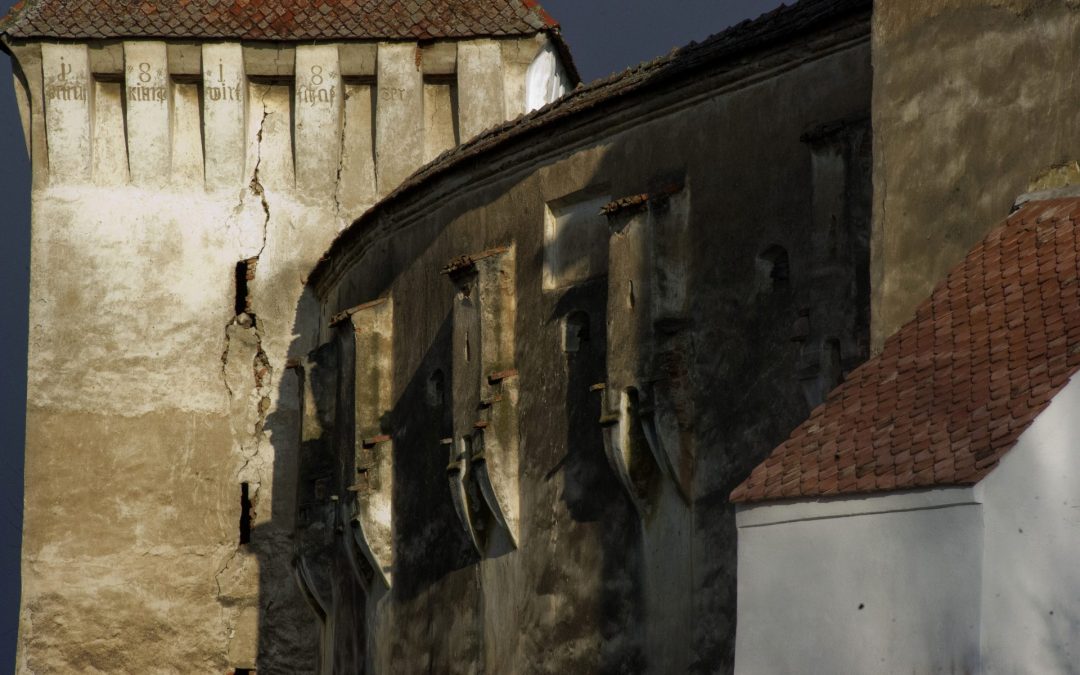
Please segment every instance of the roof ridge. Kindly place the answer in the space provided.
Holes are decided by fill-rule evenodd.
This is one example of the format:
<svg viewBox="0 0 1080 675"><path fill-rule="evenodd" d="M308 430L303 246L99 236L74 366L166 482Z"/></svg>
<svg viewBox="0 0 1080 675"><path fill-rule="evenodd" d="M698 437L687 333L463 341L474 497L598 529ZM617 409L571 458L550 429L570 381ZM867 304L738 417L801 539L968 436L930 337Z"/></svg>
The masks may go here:
<svg viewBox="0 0 1080 675"><path fill-rule="evenodd" d="M163 38L268 40L279 41L373 39L452 39L525 35L557 30L559 24L534 0L450 0L401 2L397 0L325 0L317 4L301 0L43 0L24 0L27 5L13 7L0 22L0 32L14 39L45 38L80 39L133 38Z"/></svg>
<svg viewBox="0 0 1080 675"><path fill-rule="evenodd" d="M560 24L543 8L537 0L520 0L522 4L532 15L537 16L542 25L536 26L537 30L559 28Z"/></svg>
<svg viewBox="0 0 1080 675"><path fill-rule="evenodd" d="M18 0L8 11L3 17L0 17L0 33L4 33L4 28L17 19L25 12L29 11L32 5L36 4L40 0Z"/></svg>

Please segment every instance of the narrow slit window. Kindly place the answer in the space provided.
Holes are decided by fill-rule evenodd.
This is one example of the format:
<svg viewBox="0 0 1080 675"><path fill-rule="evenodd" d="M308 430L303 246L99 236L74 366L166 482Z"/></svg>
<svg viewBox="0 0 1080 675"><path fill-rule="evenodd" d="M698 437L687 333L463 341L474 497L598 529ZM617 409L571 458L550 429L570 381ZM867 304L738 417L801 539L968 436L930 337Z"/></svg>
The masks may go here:
<svg viewBox="0 0 1080 675"><path fill-rule="evenodd" d="M246 275L247 275L247 266L245 262L241 261L236 264L235 271L235 297L234 301L235 307L235 314L239 315L245 312L247 307L248 287Z"/></svg>
<svg viewBox="0 0 1080 675"><path fill-rule="evenodd" d="M235 288L234 309L237 316L244 314L253 315L252 302L250 283L254 280L258 258L254 257L240 261L236 265L234 274Z"/></svg>
<svg viewBox="0 0 1080 675"><path fill-rule="evenodd" d="M249 483L245 482L241 484L241 509L239 527L239 544L245 545L250 543L251 535L252 505L249 490Z"/></svg>

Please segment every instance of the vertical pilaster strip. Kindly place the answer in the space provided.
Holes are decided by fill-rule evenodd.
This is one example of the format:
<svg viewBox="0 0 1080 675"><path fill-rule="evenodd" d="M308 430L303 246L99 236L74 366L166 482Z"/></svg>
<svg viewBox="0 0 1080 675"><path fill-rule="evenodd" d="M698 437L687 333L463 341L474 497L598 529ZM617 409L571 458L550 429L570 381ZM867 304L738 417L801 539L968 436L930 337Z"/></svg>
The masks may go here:
<svg viewBox="0 0 1080 675"><path fill-rule="evenodd" d="M295 70L295 141L296 185L301 192L313 197L328 197L334 194L340 166L342 147L341 133L343 96L337 45L301 45L296 47Z"/></svg>
<svg viewBox="0 0 1080 675"><path fill-rule="evenodd" d="M421 68L417 62L417 45L413 43L381 43L378 47L377 69L376 168L379 193L385 196L421 165L423 149L423 92Z"/></svg>
<svg viewBox="0 0 1080 675"><path fill-rule="evenodd" d="M523 38L521 39L499 41L502 53L505 109L506 119L514 119L526 112L526 73L537 51L537 38Z"/></svg>
<svg viewBox="0 0 1080 675"><path fill-rule="evenodd" d="M243 52L240 43L216 43L202 45L203 99L203 130L205 146L205 182L207 190L233 189L242 184L245 158L245 120L247 88L245 78Z"/></svg>
<svg viewBox="0 0 1080 675"><path fill-rule="evenodd" d="M50 177L52 183L89 181L91 177L92 148L91 129L91 78L88 53L86 45L64 44L42 44L42 69L44 86L45 116Z"/></svg>
<svg viewBox="0 0 1080 675"><path fill-rule="evenodd" d="M483 437L482 458L474 455L473 461L481 491L493 515L506 530L514 547L519 546L519 435L518 420L519 380L515 366L516 332L516 277L514 248L476 260L478 291L480 302L481 405L487 410Z"/></svg>
<svg viewBox="0 0 1080 675"><path fill-rule="evenodd" d="M126 123L129 166L132 182L138 185L160 185L168 182L171 169L171 127L170 82L167 59L167 48L163 41L124 42Z"/></svg>
<svg viewBox="0 0 1080 675"><path fill-rule="evenodd" d="M487 529L479 527L484 516L471 464L478 412L481 408L479 384L483 371L479 353L481 328L475 265L470 262L460 266L452 264L446 270L456 287L452 325L452 373L450 395L453 435L446 447L448 454L447 476L452 502L463 531L478 553L483 553L487 545L483 537Z"/></svg>
<svg viewBox="0 0 1080 675"><path fill-rule="evenodd" d="M652 223L647 211L614 215L613 233L609 240L608 305L607 329L608 357L608 386L620 391L627 387L637 387L650 379L652 333L653 249Z"/></svg>
<svg viewBox="0 0 1080 675"><path fill-rule="evenodd" d="M659 470L655 461L650 458L651 451L643 422L646 415L643 399L648 393L642 390L650 380L651 352L652 230L648 212L616 213L611 222L613 232L609 241L609 258L607 324L607 383L602 392L602 416L605 450L610 464L642 517L648 516L653 510L658 489Z"/></svg>
<svg viewBox="0 0 1080 675"><path fill-rule="evenodd" d="M498 42L491 40L478 40L459 43L458 48L458 89L460 136L462 143L506 119L502 59L502 52Z"/></svg>
<svg viewBox="0 0 1080 675"><path fill-rule="evenodd" d="M356 515L354 521L354 537L376 575L390 588L393 561L392 518L393 477L393 429L389 427L394 398L393 369L393 300L387 299L368 304L354 313L351 318L355 336L355 436L354 436L356 483L349 489L356 493Z"/></svg>

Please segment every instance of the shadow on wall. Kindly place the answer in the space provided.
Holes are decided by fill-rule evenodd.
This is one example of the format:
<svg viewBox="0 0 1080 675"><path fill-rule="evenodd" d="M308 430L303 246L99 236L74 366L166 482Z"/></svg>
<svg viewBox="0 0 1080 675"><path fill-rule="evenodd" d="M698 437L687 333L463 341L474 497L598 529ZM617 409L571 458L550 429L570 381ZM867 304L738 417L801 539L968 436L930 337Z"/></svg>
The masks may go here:
<svg viewBox="0 0 1080 675"><path fill-rule="evenodd" d="M557 291L542 291L544 208L534 175L439 205L437 225L425 221L400 233L390 251L368 250L380 280L358 303L381 297L410 274L409 294L394 299L396 341L429 339L411 373L395 362L395 397L387 423L393 442L393 583L388 598L374 572L348 566L348 525L339 507L325 512L333 575L352 575L356 583L318 582L330 594L366 610L337 614L313 601L312 624L320 613L339 645L322 645L322 658L344 672L357 671L373 651L363 638L375 604L381 603L379 620L398 629L378 645L381 658L424 658L434 671L489 658L487 639L516 640L517 652L543 654L551 645L599 635L603 651L590 667L613 672L640 672L663 667L649 646L656 639L677 643L690 673L730 672L734 664L736 529L728 494L809 412L800 381L799 346L791 336L801 308L836 300L815 276L810 151L796 133L764 145L754 133L688 138L679 127L656 125L651 145L610 143L567 194L605 184L613 199L642 193L675 176L695 185L686 226L690 232L681 261L689 281L689 320L679 328L689 335L693 436L698 450L687 517L691 530L662 538L686 547L666 554L691 558L690 576L647 567L651 535L607 461L600 424L600 398L589 388L608 379L608 279L603 275ZM517 246L518 338L514 351L521 378L521 549L509 558L523 581L524 611L510 624L485 635L481 574L468 571L480 561L454 510L447 479L447 439L452 436L454 349L453 285L437 272L451 258L506 244ZM354 435L345 428L300 443L294 369L278 383L281 405L267 420L274 447L273 523L256 527L252 537L292 531L293 513L309 507L303 495L352 500ZM652 616L645 582L659 578L677 586L690 605L661 611L691 617L690 634L665 635L664 616ZM297 308L291 357L302 359L318 309L310 296ZM327 453L326 490L296 484L299 464L311 453ZM774 180L746 181L744 165L723 164L713 158L757 155L765 167L780 167ZM529 603L540 596L560 597L564 622L546 625ZM259 671L275 672L269 645L281 628L262 620ZM507 216L504 195L519 190L530 205ZM590 607L575 594L579 580L599 588ZM685 144L724 144L717 152L684 153ZM771 262L767 287L759 280L762 251ZM339 402L322 416L330 421L349 405ZM516 229L498 235L494 222L513 222ZM742 191L709 189L713 185L742 184ZM422 315L434 332L409 325ZM262 570L293 562L263 559ZM777 245L789 254L778 271ZM275 574L262 577L263 585L283 578Z"/></svg>
<svg viewBox="0 0 1080 675"><path fill-rule="evenodd" d="M419 365L408 376L385 423L394 436L395 458L393 469L394 558L390 601L399 611L411 615L405 623L423 628L418 634L399 637L382 649L428 649L433 663L450 658L473 663L483 660L483 642L475 636L470 644L448 645L449 637L428 634L429 624L477 623L481 593L477 574L454 574L478 564L481 560L455 512L447 481L448 439L453 437L453 312L446 312ZM597 613L604 617L604 638L613 649L603 656L606 672L635 672L641 669L641 657L634 630L642 612L636 584L640 563L632 554L639 531L633 511L606 464L599 424L600 402L589 386L603 380L605 286L602 280L566 291L551 318L551 325L561 327L566 316L584 317L576 347L565 355L569 391L566 395L565 447L553 436L549 445L566 453L545 466L544 482L562 498L571 517L577 522L602 523L604 595L601 608L574 608L587 616ZM351 448L358 440L350 434L351 421L344 405L318 413L324 424L321 437L300 440L294 401L315 375L295 368L284 377L298 377L301 390L284 383L279 386L281 409L268 416L266 426L275 440L273 523L254 527L252 539L270 535L298 509L309 509L317 491L294 485L302 456L330 452L339 462L323 467L333 487L323 488L345 500L353 499L348 488L355 473ZM309 596L312 624L322 621L335 638L336 647L323 645L320 658L335 662L334 672L355 672L366 659L365 629L370 613L386 593L383 586L363 557L350 548L348 525L337 510L326 513L328 522L339 531L327 556L330 578L316 579L311 583L324 591L323 603ZM560 588L562 558L554 556L547 560L535 593L544 594L566 593L570 589ZM260 629L261 642L279 638L279 627L264 622ZM261 647L258 668L274 672L275 664ZM471 597L473 604L439 602L437 594L452 598ZM345 358L331 366L347 378L350 365ZM283 562L262 557L260 567L268 572ZM261 584L274 583L281 574L264 573ZM448 280L443 282L448 306L454 290ZM331 607L360 609L332 615ZM340 563L351 559L360 562L356 567ZM559 473L565 474L561 489L556 484ZM321 574L308 570L309 581ZM340 382L331 387L345 392ZM572 550L573 541L560 544ZM297 320L297 327L311 322Z"/></svg>
<svg viewBox="0 0 1080 675"><path fill-rule="evenodd" d="M447 644L452 636L429 634L430 625L473 624L481 620L479 575L458 573L477 565L481 560L456 514L447 480L448 449L444 440L453 437L454 386L452 283L440 277L444 299L424 302L424 309L441 308L443 317L419 364L407 375L396 371L397 395L386 424L394 437L393 494L393 586L387 599L385 589L363 557L350 550L348 525L338 511L326 512L329 527L338 530L327 556L334 578L313 581L327 594L322 603L309 596L311 624L322 621L337 644L320 646L321 660L335 663L334 672L359 672L373 647L364 643L367 622L378 602L388 600L407 632L378 649L428 651L431 665L438 670L450 662L483 662L483 639L475 634L466 644ZM557 350L567 375L565 391L545 392L543 399L566 400L552 422L564 431L565 444L555 436L543 438L544 449L531 448L544 458L542 482L576 522L597 524L602 538L602 606L570 608L585 619L574 628L591 631L594 616L601 616L606 653L602 655L604 672L639 672L644 668L640 642L641 601L638 583L641 561L633 552L639 549L640 530L635 512L606 464L599 424L600 400L589 387L604 380L606 283L603 278L564 291L547 320L554 335L571 316L579 323L574 347ZM324 429L321 437L300 440L298 400L314 374L291 368L278 384L279 408L267 417L266 426L275 448L273 522L254 527L250 537L280 536L283 525L290 528L297 509L309 509L316 490L297 485L299 464L316 453L330 453L338 463L325 466L330 492L342 500L354 499L348 488L356 475L351 448L357 441L348 428ZM573 589L560 588L566 556L573 557L574 541L563 541L566 550L542 560L536 587L525 592L541 594L573 594ZM264 619L260 626L259 671L275 672L277 664L266 643L282 638L279 627ZM293 328L296 338L289 353L296 360L314 336L300 334L319 310L301 301ZM272 560L264 553L260 558L261 589L283 578L273 570L292 561ZM351 427L351 420L340 402L334 411L321 411L324 424ZM447 235L442 226L421 242L412 240L413 250L428 251ZM522 531L548 526L552 515L536 513ZM388 284L376 297L385 295L405 269L387 269ZM408 265L430 265L437 276L438 266L430 260L410 260ZM450 599L473 598L473 604L439 601L442 595ZM335 605L361 610L330 615ZM480 244L454 253L463 255L485 247ZM359 559L358 568L341 563ZM266 611L270 595L259 604ZM309 581L320 574L308 570ZM331 388L344 392L340 382Z"/></svg>
<svg viewBox="0 0 1080 675"><path fill-rule="evenodd" d="M633 506L621 488L605 458L604 442L598 423L602 414L600 394L593 390L594 385L605 381L607 294L607 279L602 278L566 289L548 318L549 325L560 327L561 345L565 360L564 418L566 431L564 453L543 477L550 482L562 473L561 498L570 516L577 522L599 522L602 554L600 608L602 645L601 672L620 673L641 672L645 665L642 630L644 609L641 585L642 563L639 555L627 555L641 550L641 530ZM555 558L542 576L548 586L556 585L561 572ZM540 593L551 593L555 589L542 586L536 590Z"/></svg>

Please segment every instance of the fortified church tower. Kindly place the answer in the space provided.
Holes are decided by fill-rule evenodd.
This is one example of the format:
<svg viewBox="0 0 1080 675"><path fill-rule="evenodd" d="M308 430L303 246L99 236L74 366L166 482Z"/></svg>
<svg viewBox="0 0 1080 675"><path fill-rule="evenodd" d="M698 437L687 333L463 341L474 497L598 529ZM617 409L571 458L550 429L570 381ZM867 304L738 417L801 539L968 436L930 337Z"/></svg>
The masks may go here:
<svg viewBox="0 0 1080 675"><path fill-rule="evenodd" d="M319 637L293 577L295 486L299 412L296 393L284 391L286 362L314 348L295 337L319 332L293 323L304 303L305 276L341 229L425 162L486 128L550 101L573 83L555 23L530 0L456 0L393 2L389 0L32 0L0 23L4 48L13 56L16 90L33 169L31 282L23 581L18 672L171 672L300 673L315 668Z"/></svg>

